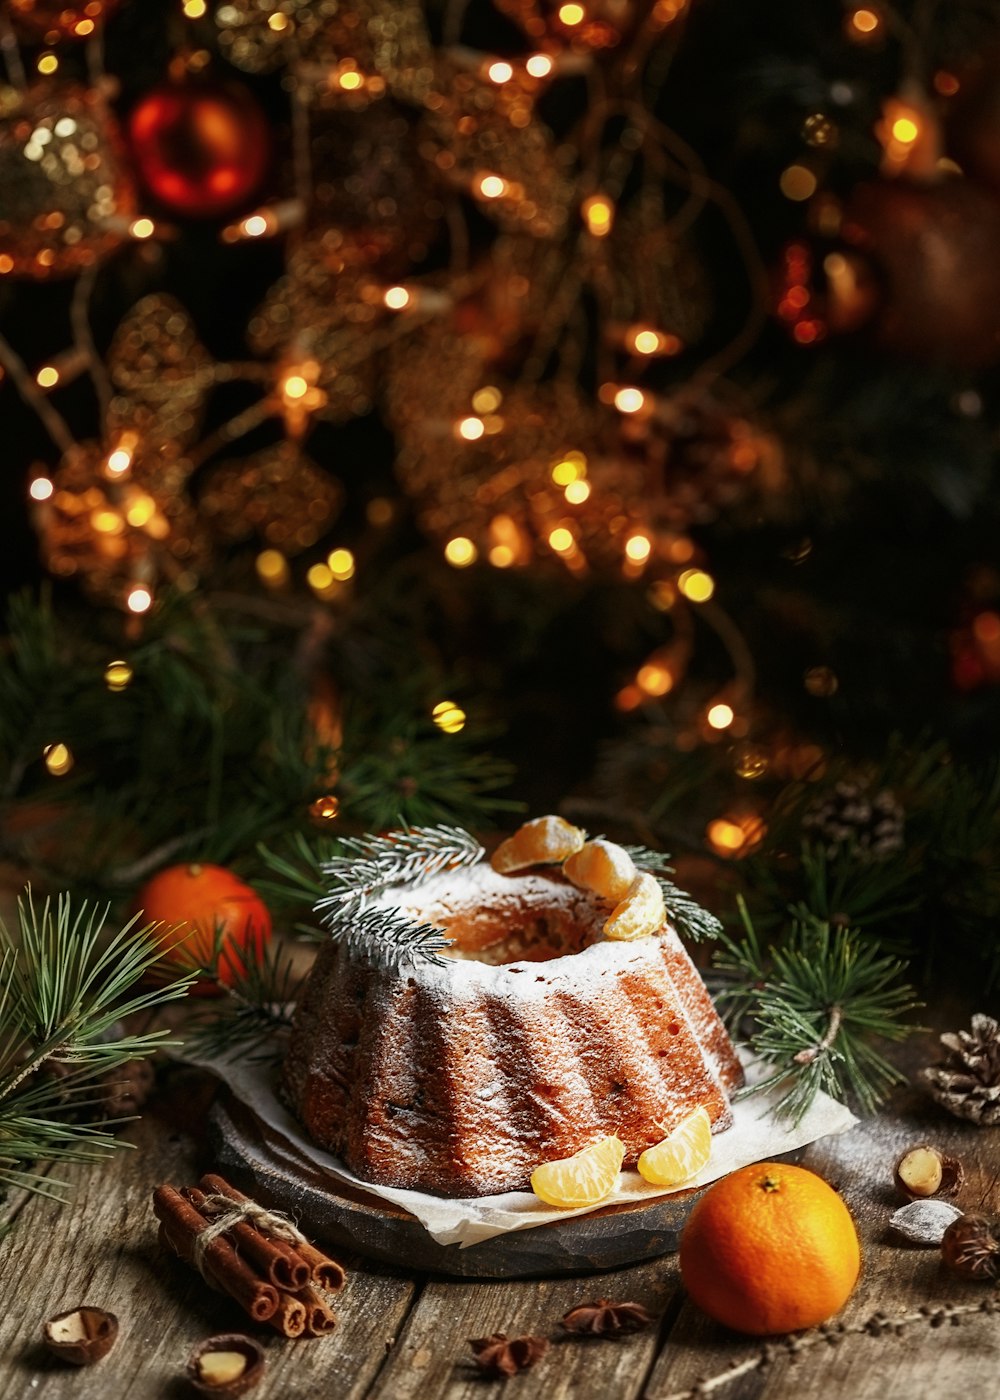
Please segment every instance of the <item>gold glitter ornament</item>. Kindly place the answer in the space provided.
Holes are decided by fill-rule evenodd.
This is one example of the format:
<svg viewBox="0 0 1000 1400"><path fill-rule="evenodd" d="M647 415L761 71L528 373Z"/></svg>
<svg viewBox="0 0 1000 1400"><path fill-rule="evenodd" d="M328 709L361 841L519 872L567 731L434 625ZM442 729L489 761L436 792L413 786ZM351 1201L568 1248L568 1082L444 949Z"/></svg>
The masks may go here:
<svg viewBox="0 0 1000 1400"><path fill-rule="evenodd" d="M555 238L566 225L576 192L562 155L546 125L536 119L532 95L514 81L499 86L479 74L441 65L441 85L426 100L427 111L421 127L420 151L445 183L470 194L482 212L507 231L526 231L539 238Z"/></svg>
<svg viewBox="0 0 1000 1400"><path fill-rule="evenodd" d="M407 101L419 101L432 82L434 60L421 4L413 0L282 0L229 0L215 8L221 51L235 66L254 73L291 65L297 82L308 84L317 98L359 107L388 91ZM355 76L344 83L346 72Z"/></svg>
<svg viewBox="0 0 1000 1400"><path fill-rule="evenodd" d="M136 208L135 190L122 162L119 132L100 93L76 85L40 83L14 98L0 113L0 188L4 193L0 211L0 273L20 278L41 279L72 275L112 252L126 235Z"/></svg>
<svg viewBox="0 0 1000 1400"><path fill-rule="evenodd" d="M297 444L285 441L264 448L243 461L222 463L211 469L199 499L200 511L217 537L229 543L241 543L254 536L289 557L313 545L332 524L342 506L343 488L301 452Z"/></svg>
<svg viewBox="0 0 1000 1400"><path fill-rule="evenodd" d="M287 274L274 285L250 322L248 339L255 353L273 356L278 363L278 383L307 364L309 386L320 391L312 416L339 423L370 411L374 400L375 370L372 333L378 319L387 315L382 299L382 287L363 266L364 258L356 256L351 241L309 239L290 257Z"/></svg>
<svg viewBox="0 0 1000 1400"><path fill-rule="evenodd" d="M43 562L56 577L76 577L86 592L98 601L124 605L129 586L137 579L150 586L158 577L173 579L183 572L202 569L208 559L208 540L196 512L181 489L182 479L170 470L171 461L154 452L137 456L126 482L111 482L106 475L107 452L99 443L91 442L78 445L65 454L53 475L54 494L35 515Z"/></svg>
<svg viewBox="0 0 1000 1400"><path fill-rule="evenodd" d="M157 292L139 300L119 323L106 358L111 378L118 392L110 406L107 429L111 441L119 432L132 431L148 446L187 445L198 431L207 394L215 382L216 366L201 343L189 313L176 298Z"/></svg>

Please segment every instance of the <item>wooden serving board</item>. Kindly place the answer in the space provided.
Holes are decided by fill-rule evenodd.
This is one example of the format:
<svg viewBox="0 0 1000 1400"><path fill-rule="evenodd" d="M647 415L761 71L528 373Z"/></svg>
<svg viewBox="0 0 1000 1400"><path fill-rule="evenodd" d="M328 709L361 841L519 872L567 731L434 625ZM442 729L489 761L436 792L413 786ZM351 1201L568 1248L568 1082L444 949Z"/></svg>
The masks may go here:
<svg viewBox="0 0 1000 1400"><path fill-rule="evenodd" d="M225 1090L214 1103L208 1122L209 1143L220 1170L257 1200L292 1214L304 1232L339 1248L350 1250L371 1259L417 1270L467 1278L506 1279L579 1274L618 1267L661 1256L677 1249L680 1231L700 1191L680 1192L649 1202L612 1205L588 1214L498 1236L467 1248L437 1243L416 1218L391 1202L331 1180L269 1128L250 1109Z"/></svg>

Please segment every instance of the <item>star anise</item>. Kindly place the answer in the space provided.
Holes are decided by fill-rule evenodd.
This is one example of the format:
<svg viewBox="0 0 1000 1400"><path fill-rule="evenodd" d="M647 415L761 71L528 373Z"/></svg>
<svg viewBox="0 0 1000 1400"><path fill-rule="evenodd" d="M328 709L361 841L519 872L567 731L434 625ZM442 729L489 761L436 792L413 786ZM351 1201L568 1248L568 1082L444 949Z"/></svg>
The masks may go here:
<svg viewBox="0 0 1000 1400"><path fill-rule="evenodd" d="M578 1305L569 1311L562 1319L562 1326L572 1332L597 1336L613 1336L628 1332L638 1331L652 1322L652 1317L644 1306L630 1302L613 1302L603 1297L595 1301Z"/></svg>
<svg viewBox="0 0 1000 1400"><path fill-rule="evenodd" d="M486 1373L506 1377L510 1377L533 1366L545 1353L549 1345L548 1339L532 1336L522 1336L509 1338L503 1333L497 1333L485 1338L469 1339L476 1365Z"/></svg>

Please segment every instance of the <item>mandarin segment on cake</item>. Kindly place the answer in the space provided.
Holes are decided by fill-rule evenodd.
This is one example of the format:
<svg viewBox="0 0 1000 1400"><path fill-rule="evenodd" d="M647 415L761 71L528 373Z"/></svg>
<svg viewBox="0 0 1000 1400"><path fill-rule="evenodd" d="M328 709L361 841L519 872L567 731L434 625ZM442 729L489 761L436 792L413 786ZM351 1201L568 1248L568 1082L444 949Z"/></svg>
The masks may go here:
<svg viewBox="0 0 1000 1400"><path fill-rule="evenodd" d="M365 896L365 918L382 909L393 917L439 928L452 942L441 957L408 956L396 966L349 940L342 926L320 953L300 1003L283 1075L287 1098L314 1140L340 1156L362 1180L459 1197L528 1190L532 1172L616 1135L624 1145L626 1166L664 1139L701 1105L716 1133L731 1125L728 1093L743 1081L739 1061L705 987L668 917L645 936L615 942L604 935L614 902L575 884L545 855L539 867L503 875L486 860Z"/></svg>

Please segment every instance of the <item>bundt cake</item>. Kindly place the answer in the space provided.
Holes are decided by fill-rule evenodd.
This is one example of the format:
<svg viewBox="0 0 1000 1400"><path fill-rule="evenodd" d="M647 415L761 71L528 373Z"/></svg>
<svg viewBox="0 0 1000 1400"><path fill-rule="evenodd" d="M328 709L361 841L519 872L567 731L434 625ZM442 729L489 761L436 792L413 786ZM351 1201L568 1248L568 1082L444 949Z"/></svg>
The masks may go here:
<svg viewBox="0 0 1000 1400"><path fill-rule="evenodd" d="M647 937L626 931L621 942L608 936L622 903L594 892L610 868L621 887L622 863L598 851L577 866L592 887L580 887L556 864L530 867L531 842L526 856L494 854L503 874L483 859L448 868L431 860L403 885L378 889L378 861L362 866L354 893L341 868L333 896L332 940L321 949L298 1008L283 1072L285 1096L310 1135L365 1181L458 1197L528 1189L531 1172L542 1163L571 1155L606 1134L616 1133L625 1145L627 1166L701 1104L718 1132L732 1123L727 1093L741 1083L742 1072L732 1044L662 904Z"/></svg>

